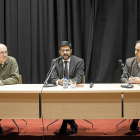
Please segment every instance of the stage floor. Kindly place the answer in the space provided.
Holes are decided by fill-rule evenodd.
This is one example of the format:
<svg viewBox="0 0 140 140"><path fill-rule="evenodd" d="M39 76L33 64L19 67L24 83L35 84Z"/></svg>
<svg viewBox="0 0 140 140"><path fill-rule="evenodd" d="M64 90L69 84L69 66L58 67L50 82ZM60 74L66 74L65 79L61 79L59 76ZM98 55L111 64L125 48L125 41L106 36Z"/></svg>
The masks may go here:
<svg viewBox="0 0 140 140"><path fill-rule="evenodd" d="M99 139L97 140L104 139L112 140L123 139L132 139L137 140L135 139L140 139L140 129L134 132L130 132L129 127L129 120L124 121L123 123L118 126L118 131L116 131L116 124L117 124L124 119L108 119L104 120L103 119L99 120L88 120L91 121L93 124L93 131L91 124L83 120L75 120L75 121L78 125L78 133L75 135L72 134L71 131L70 127L68 125L68 132L67 134L63 136L58 134L58 132L62 122L62 120L59 120L50 126L49 127L49 131L47 131L47 125L53 121L55 120L44 120L44 139L48 139L50 140L54 139L56 140L65 139L69 140L70 139L78 139L82 140L87 139L85 140L95 139ZM19 119L15 119L16 123L18 124L20 133L18 135L18 130L14 123L11 119L4 119L1 121L1 125L5 133L0 135L0 140L12 140L21 139L19 140L26 139L30 140L33 139L43 139L43 130L42 119L35 120L31 120L27 119L27 128L25 122ZM131 119L130 122L132 121Z"/></svg>

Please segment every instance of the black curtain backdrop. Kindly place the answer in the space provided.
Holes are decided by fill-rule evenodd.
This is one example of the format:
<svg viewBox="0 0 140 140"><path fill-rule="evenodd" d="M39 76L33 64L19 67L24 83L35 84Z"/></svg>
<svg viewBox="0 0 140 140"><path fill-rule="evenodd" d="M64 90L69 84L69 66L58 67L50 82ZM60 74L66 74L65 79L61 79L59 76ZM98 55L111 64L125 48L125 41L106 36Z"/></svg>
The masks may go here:
<svg viewBox="0 0 140 140"><path fill-rule="evenodd" d="M59 56L58 49L59 51L59 43L63 40L67 40L72 43L73 54L84 59L85 63L85 68L86 82L105 83L113 83L120 82L120 76L122 72L121 67L118 63L118 59L122 59L125 63L126 58L134 56L135 41L140 39L140 0L0 0L0 43L7 44L9 55L16 58L19 66L19 71L23 78L23 83L43 83L49 70L52 59Z"/></svg>

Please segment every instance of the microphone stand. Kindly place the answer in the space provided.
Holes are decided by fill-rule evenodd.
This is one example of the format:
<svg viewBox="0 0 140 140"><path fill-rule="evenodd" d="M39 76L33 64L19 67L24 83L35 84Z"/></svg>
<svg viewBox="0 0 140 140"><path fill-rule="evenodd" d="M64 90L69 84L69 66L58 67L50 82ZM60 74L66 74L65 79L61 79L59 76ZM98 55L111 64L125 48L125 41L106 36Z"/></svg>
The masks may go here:
<svg viewBox="0 0 140 140"><path fill-rule="evenodd" d="M121 87L126 88L133 88L134 87L129 80L128 75L129 74L130 75L125 69L124 64L122 62L121 64L123 72L124 73L128 83L127 85L121 85Z"/></svg>
<svg viewBox="0 0 140 140"><path fill-rule="evenodd" d="M50 77L50 76L56 65L56 62L58 61L54 61L54 63L52 67L50 69L47 75L47 77L44 83L44 86L42 87L53 87L57 85L49 84L48 85L48 81Z"/></svg>

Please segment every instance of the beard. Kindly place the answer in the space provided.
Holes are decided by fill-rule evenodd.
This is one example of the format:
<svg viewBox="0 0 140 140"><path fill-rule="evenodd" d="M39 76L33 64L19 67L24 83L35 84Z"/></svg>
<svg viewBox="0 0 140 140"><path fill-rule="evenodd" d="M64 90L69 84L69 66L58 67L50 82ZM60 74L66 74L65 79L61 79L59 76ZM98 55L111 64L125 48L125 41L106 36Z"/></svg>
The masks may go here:
<svg viewBox="0 0 140 140"><path fill-rule="evenodd" d="M71 57L68 55L63 55L63 59L66 60L67 60Z"/></svg>

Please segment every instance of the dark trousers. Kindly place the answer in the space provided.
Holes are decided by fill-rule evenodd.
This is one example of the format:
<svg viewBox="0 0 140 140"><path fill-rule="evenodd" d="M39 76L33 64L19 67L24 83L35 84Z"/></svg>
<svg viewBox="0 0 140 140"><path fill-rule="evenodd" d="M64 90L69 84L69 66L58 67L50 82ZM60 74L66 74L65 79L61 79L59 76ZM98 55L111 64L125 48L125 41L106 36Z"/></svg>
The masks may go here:
<svg viewBox="0 0 140 140"><path fill-rule="evenodd" d="M72 130L74 129L75 120L63 120L60 130L62 131L66 131L67 127L67 123L68 124L70 125Z"/></svg>

